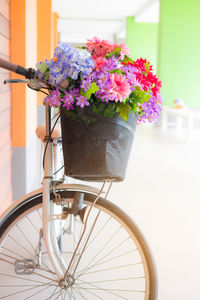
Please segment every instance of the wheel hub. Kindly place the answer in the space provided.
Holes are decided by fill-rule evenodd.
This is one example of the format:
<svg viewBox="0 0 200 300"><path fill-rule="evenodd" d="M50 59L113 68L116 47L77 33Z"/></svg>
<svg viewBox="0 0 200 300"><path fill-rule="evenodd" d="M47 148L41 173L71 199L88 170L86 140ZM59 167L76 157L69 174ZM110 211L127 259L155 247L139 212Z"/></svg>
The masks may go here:
<svg viewBox="0 0 200 300"><path fill-rule="evenodd" d="M60 283L60 287L61 287L66 289L74 285L75 281L74 277L70 274L68 274L65 279L66 280L61 280Z"/></svg>

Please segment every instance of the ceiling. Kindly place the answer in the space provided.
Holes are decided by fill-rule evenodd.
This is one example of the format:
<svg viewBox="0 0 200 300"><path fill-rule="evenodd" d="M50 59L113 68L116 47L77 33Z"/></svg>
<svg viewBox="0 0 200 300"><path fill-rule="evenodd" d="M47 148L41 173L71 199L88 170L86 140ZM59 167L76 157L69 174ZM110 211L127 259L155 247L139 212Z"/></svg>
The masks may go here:
<svg viewBox="0 0 200 300"><path fill-rule="evenodd" d="M58 13L59 19L58 29L60 33L60 37L61 41L77 44L85 43L87 39L97 35L100 38L120 42L125 41L126 33L126 16L134 16L136 22L158 22L159 16L159 0L83 0L74 0L70 1L66 0L52 0L53 4L53 11Z"/></svg>

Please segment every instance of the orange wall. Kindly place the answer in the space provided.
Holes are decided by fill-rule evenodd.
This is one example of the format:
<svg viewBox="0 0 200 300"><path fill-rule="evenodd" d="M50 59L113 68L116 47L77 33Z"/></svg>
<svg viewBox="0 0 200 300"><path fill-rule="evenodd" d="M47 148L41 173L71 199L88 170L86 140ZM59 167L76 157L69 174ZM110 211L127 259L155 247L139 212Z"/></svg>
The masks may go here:
<svg viewBox="0 0 200 300"><path fill-rule="evenodd" d="M58 25L59 16L58 14L54 12L53 15L53 49L55 49L56 48L59 41Z"/></svg>
<svg viewBox="0 0 200 300"><path fill-rule="evenodd" d="M53 53L53 36L52 34L53 30L53 26L52 5L52 1L50 0L38 0L37 3L37 21L37 44L38 42L37 51L37 61L39 62L52 57ZM38 104L41 105L44 97L41 93L39 94L38 92Z"/></svg>
<svg viewBox="0 0 200 300"><path fill-rule="evenodd" d="M26 7L25 6L26 0L15 0L11 1L10 12L11 36L10 59L13 62L24 67L26 64L25 29L25 11ZM11 132L12 136L12 145L15 147L24 147L26 144L26 86L22 84L11 85L12 93L11 92L12 112L11 114L12 118L12 128ZM13 73L11 75L12 78L22 78L21 76Z"/></svg>

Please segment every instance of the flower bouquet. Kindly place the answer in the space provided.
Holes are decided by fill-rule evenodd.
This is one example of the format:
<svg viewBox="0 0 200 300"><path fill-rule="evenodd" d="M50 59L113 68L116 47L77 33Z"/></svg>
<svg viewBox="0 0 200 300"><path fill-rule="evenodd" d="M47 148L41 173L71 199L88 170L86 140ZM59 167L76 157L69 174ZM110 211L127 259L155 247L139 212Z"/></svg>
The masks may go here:
<svg viewBox="0 0 200 300"><path fill-rule="evenodd" d="M69 44L59 43L52 59L37 64L37 72L38 78L46 82L49 88L49 95L44 99L44 103L48 103L52 107L60 108L64 158L66 175L81 179L98 181L106 178L119 181L124 179L129 155L137 122L155 122L158 118L161 110L162 100L160 93L161 81L153 74L151 65L147 60L141 58L134 61L129 56L129 50L125 44L117 44L94 37L83 46L78 49L73 49Z"/></svg>

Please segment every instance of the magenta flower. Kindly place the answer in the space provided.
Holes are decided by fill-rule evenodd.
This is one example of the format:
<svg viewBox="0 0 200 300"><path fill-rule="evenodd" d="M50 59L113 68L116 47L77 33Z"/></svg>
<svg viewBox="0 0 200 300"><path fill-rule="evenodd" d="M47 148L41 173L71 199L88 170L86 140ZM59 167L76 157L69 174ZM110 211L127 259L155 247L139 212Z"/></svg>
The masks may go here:
<svg viewBox="0 0 200 300"><path fill-rule="evenodd" d="M74 99L72 95L66 92L65 91L65 95L62 100L63 104L63 108L64 106L67 110L71 110L69 109L73 110Z"/></svg>
<svg viewBox="0 0 200 300"><path fill-rule="evenodd" d="M76 98L80 96L80 89L78 88L73 88L72 90L68 90L68 91L72 96Z"/></svg>
<svg viewBox="0 0 200 300"><path fill-rule="evenodd" d="M51 91L49 96L48 96L44 99L45 103L48 103L50 107L55 106L56 108L56 106L60 107L61 103L60 93L58 87L56 87L56 90L53 90Z"/></svg>
<svg viewBox="0 0 200 300"><path fill-rule="evenodd" d="M78 97L77 96L77 101L76 106L80 106L82 108L85 106L89 106L90 105L88 101L86 100L89 100L85 97L81 95Z"/></svg>

